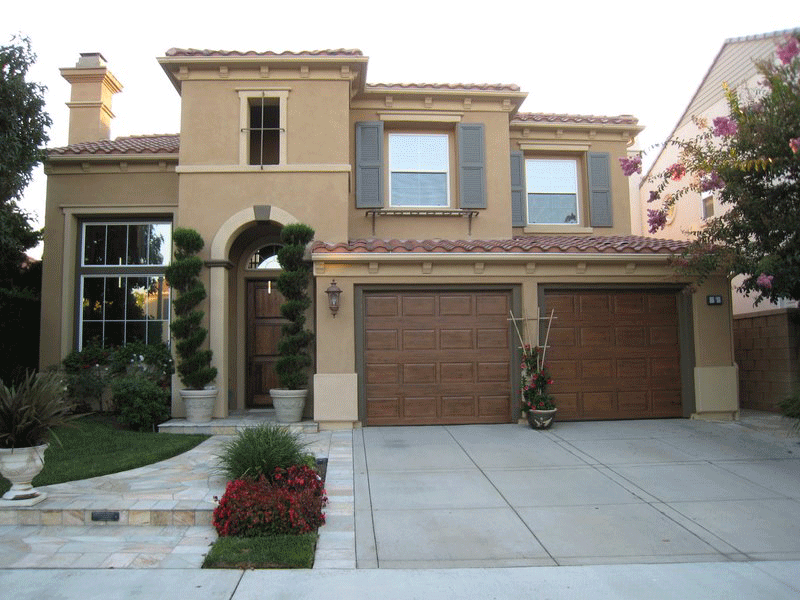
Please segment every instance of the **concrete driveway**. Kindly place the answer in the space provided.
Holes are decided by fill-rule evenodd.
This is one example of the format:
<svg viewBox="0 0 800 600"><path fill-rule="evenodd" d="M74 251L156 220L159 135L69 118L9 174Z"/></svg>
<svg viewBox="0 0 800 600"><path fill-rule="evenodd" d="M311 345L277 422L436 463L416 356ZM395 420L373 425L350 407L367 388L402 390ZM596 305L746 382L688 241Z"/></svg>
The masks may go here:
<svg viewBox="0 0 800 600"><path fill-rule="evenodd" d="M746 429L740 425L682 420L558 423L546 433L518 425L443 426L371 428L354 430L355 515L357 567L362 568L415 568L494 567L636 563L674 563L800 559L800 445L797 438L780 438Z"/></svg>

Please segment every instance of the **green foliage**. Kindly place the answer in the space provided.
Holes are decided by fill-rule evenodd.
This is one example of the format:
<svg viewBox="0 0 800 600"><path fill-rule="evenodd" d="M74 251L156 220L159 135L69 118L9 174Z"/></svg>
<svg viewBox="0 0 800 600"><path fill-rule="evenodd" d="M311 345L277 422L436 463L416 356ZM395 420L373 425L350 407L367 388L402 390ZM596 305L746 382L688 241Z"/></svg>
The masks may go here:
<svg viewBox="0 0 800 600"><path fill-rule="evenodd" d="M276 468L287 468L292 465L308 464L309 456L305 451L306 444L302 442L300 434L270 423L245 429L224 445L220 458L221 472L230 480L245 478L272 477Z"/></svg>
<svg viewBox="0 0 800 600"><path fill-rule="evenodd" d="M696 118L701 133L691 140L671 140L667 143L679 147L681 151L679 163L649 178L656 183L653 199L661 202L660 208L651 211L651 232L664 225L666 211L687 193L716 192L723 207L723 214L708 220L676 265L680 271L703 279L715 272L745 276L740 291L755 295L755 302L785 298L800 299L800 191L800 54L796 53L799 34L794 34L795 42L790 37L777 49L780 61L768 60L757 64L760 80L758 89L745 96L731 89L726 89L729 116L715 119L713 125Z"/></svg>
<svg viewBox="0 0 800 600"><path fill-rule="evenodd" d="M63 425L75 418L71 413L72 408L66 397L66 388L62 374L54 370L40 373L30 372L19 385L8 387L0 381L0 448L32 447L48 442L53 428Z"/></svg>
<svg viewBox="0 0 800 600"><path fill-rule="evenodd" d="M787 418L795 420L792 426L794 431L800 431L800 394L795 394L785 399L779 404L779 408L782 414Z"/></svg>
<svg viewBox="0 0 800 600"><path fill-rule="evenodd" d="M176 348L179 358L177 370L183 384L190 389L202 389L216 378L217 369L211 366L212 354L211 350L200 350L207 336L207 330L201 326L204 313L196 308L206 297L206 292L202 283L198 278L203 266L203 261L197 254L204 246L202 238L196 230L184 228L178 228L173 231L173 242L175 246L174 261L165 269L165 276L170 287L178 292L178 297L173 303L176 317L171 324L171 330L177 341Z"/></svg>
<svg viewBox="0 0 800 600"><path fill-rule="evenodd" d="M268 568L288 569L293 568L311 568L313 565L317 536L316 532L299 535L281 535L254 537L238 537L230 536L218 538L204 559L202 568L263 569Z"/></svg>
<svg viewBox="0 0 800 600"><path fill-rule="evenodd" d="M276 281L276 286L286 299L281 308L281 314L290 322L282 326L282 337L278 344L280 358L276 361L275 370L281 386L287 389L302 389L307 385L308 377L307 368L313 363L307 351L313 340L313 334L304 328L306 320L305 312L311 305L308 290L311 278L311 264L304 259L307 244L314 239L314 230L303 224L286 225L281 232L281 240L285 245L278 251L278 259L283 270Z"/></svg>
<svg viewBox="0 0 800 600"><path fill-rule="evenodd" d="M121 422L134 431L156 431L156 425L167 420L170 413L169 408L170 394L168 390L149 379L140 375L127 375L116 378L112 383L112 395L115 407L118 411Z"/></svg>
<svg viewBox="0 0 800 600"><path fill-rule="evenodd" d="M37 370L39 358L39 341L41 306L39 294L41 283L40 278L35 289L16 287L13 283L11 288L0 287L0 347L0 379L8 383L22 380L28 370ZM37 269L40 275L41 270Z"/></svg>
<svg viewBox="0 0 800 600"><path fill-rule="evenodd" d="M120 429L113 417L90 415L76 419L69 427L58 427L54 433L61 444L51 444L46 452L44 469L33 481L35 487L85 479L133 469L171 458L194 447L210 436L193 434L141 433ZM0 493L4 493L11 485L0 476Z"/></svg>
<svg viewBox="0 0 800 600"><path fill-rule="evenodd" d="M171 352L169 347L164 343L146 344L142 342L131 342L117 349L113 353L111 361L111 370L113 374L133 374L146 377L159 386L168 388L170 384L170 377L175 371Z"/></svg>
<svg viewBox="0 0 800 600"><path fill-rule="evenodd" d="M42 161L45 155L44 147L49 138L46 132L52 122L45 111L44 86L26 81L29 69L36 60L28 37L12 38L10 44L0 47L0 149L0 252L0 281L15 277L24 262L25 250L36 245L40 238L40 233L31 227L28 214L18 208L16 202L31 179L33 168Z"/></svg>

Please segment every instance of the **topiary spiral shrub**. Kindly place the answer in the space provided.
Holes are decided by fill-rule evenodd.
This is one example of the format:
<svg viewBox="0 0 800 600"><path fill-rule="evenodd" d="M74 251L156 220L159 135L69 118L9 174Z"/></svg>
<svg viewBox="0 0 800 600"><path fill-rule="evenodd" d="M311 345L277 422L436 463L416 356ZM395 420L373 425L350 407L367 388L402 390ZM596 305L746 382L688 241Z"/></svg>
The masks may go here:
<svg viewBox="0 0 800 600"><path fill-rule="evenodd" d="M176 291L178 295L173 301L175 317L170 326L173 335L177 341L176 350L179 358L177 371L183 384L190 389L202 390L215 379L218 370L211 366L212 353L210 349L200 350L207 336L207 330L200 325L205 314L196 308L206 297L206 291L198 277L203 267L203 261L197 254L204 246L203 239L196 230L185 228L178 228L173 231L174 261L165 269L165 277L171 289Z"/></svg>
<svg viewBox="0 0 800 600"><path fill-rule="evenodd" d="M285 245L278 251L278 260L283 270L277 279L276 286L286 300L281 307L281 315L290 322L282 326L282 335L277 347L279 355L275 365L275 371L282 388L293 390L306 388L308 378L307 368L313 363L307 349L315 336L305 328L305 313L312 303L307 291L310 284L312 265L304 259L306 246L314 237L314 230L305 224L293 224L284 226L281 232L281 242Z"/></svg>
<svg viewBox="0 0 800 600"><path fill-rule="evenodd" d="M300 534L312 532L325 523L325 516L322 510L327 501L322 480L312 468L295 465L285 469L278 469L273 474L273 483L263 476L257 479L240 479L229 482L225 492L213 514L213 524L220 536L240 536L245 537L286 534Z"/></svg>

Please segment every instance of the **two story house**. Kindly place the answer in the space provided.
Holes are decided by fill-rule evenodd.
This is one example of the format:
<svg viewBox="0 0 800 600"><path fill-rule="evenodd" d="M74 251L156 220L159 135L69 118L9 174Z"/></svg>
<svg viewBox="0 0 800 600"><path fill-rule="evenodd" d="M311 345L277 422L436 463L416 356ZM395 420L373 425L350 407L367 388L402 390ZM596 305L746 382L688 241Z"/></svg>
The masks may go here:
<svg viewBox="0 0 800 600"><path fill-rule="evenodd" d="M732 347L729 283L711 278L700 287L675 275L668 261L683 243L631 235L629 184L617 165L641 128L632 116L600 117L519 112L526 95L515 85L366 83L368 58L356 49L274 53L172 49L157 60L181 97L181 134L109 138L112 96L122 88L99 54L87 54L61 73L72 85L69 145L49 152L44 268L41 365L57 364L68 352L93 340L108 345L169 339L170 295L162 274L170 258L172 227L192 227L203 235L209 340L218 372L215 416L269 404L280 319L275 281L280 228L293 222L307 223L317 232L307 258L313 262L311 325L315 333L313 378L306 416L329 428L363 425L505 423L519 419L520 339L546 347L560 419L618 419L660 417L734 417L738 409ZM334 284L342 290L338 313L330 309L326 290ZM175 389L172 414L182 416L184 408Z"/></svg>

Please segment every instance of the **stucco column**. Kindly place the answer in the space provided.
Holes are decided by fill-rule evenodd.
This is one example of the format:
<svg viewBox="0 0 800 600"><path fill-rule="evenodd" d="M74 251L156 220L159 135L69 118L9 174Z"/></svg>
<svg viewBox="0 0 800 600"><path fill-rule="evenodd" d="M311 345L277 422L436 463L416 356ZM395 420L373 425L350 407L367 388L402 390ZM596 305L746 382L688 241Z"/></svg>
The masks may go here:
<svg viewBox="0 0 800 600"><path fill-rule="evenodd" d="M223 418L228 416L229 376L228 378L229 362L227 354L228 346L227 342L229 333L228 288L228 271L233 265L228 261L210 261L205 264L209 269L208 314L209 346L213 353L212 364L218 371L216 381L218 392L213 418Z"/></svg>

